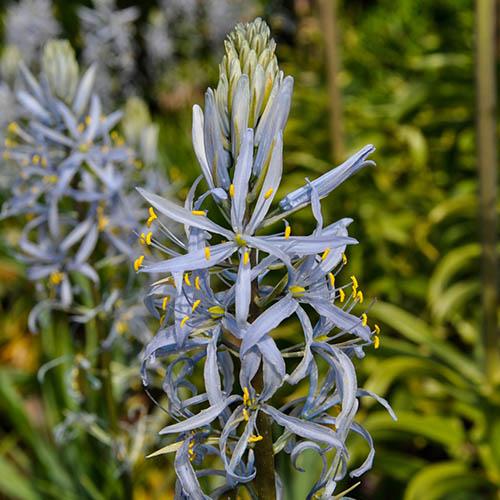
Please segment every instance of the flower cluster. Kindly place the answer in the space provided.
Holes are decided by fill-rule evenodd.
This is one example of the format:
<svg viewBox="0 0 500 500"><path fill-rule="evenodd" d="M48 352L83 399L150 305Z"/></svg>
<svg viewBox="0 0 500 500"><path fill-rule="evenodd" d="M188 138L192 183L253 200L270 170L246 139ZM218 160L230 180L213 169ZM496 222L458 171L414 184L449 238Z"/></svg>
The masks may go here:
<svg viewBox="0 0 500 500"><path fill-rule="evenodd" d="M177 422L162 429L161 434L177 436L169 449L176 450L177 498L208 498L201 488L198 478L211 473L225 478L225 484L210 494L214 497L243 483L251 490L253 481L260 472L255 464L264 442L273 436L262 428L263 416L285 431L272 445L275 454L284 451L290 454L293 464L304 450L313 450L322 456L324 467L308 498L316 494L330 499L338 481L346 475L348 455L346 440L351 431L365 437L371 449L365 462L349 475L357 477L371 467L374 453L370 434L354 420L361 396L371 395L393 413L385 401L357 386L352 356L363 356L363 348L379 344L379 327L370 327L367 313L354 314L353 308L366 302L354 275L348 283L339 283L338 272L347 264L346 247L358 243L348 235L349 218L324 226L320 200L356 171L374 162L366 159L375 149L369 144L338 167L282 198L271 211L283 173L283 134L291 103L293 80L279 69L268 25L259 19L251 23L238 25L226 40L218 87L206 91L204 109L193 107L193 146L203 175L193 184L183 207L143 189L138 190L151 205L145 246L166 254L168 258L160 261L149 251L134 261L136 270L161 275L148 294L147 305L160 322L159 330L144 352L143 378L146 385L150 383L148 367L161 366L160 357L166 361L162 386L168 397L168 411ZM289 222L283 221L290 213L310 205L317 223L314 232L308 236L295 235ZM295 318L303 333L297 345L285 345L274 336L275 328ZM279 404L281 392L301 382L309 385L305 396ZM185 239L172 234L172 223L163 223L163 218L184 225ZM214 471L202 468L210 455L222 466ZM283 224L278 234L267 234L264 228L277 223ZM203 370L203 390L196 383L197 367ZM209 188L199 195L202 178ZM320 368L327 365L326 375Z"/></svg>
<svg viewBox="0 0 500 500"><path fill-rule="evenodd" d="M135 60L137 55L134 39L135 29L134 23L139 16L139 9L131 7L117 11L115 0L93 0L93 8L83 7L78 8L78 14L81 24L83 43L83 59L88 64L96 64L99 72L99 77L97 81L97 90L101 98L109 101L117 95L133 93L132 83L136 68Z"/></svg>
<svg viewBox="0 0 500 500"><path fill-rule="evenodd" d="M1 152L3 159L13 178L8 199L2 209L2 217L18 216L25 221L20 237L20 258L28 265L28 277L38 283L46 299L34 309L34 315L45 307L68 309L82 306L75 296L82 293L80 276L99 286L103 297L114 297L114 287L121 288L127 283L127 263L133 253L134 231L138 231L141 214L141 198L133 193L133 185L144 180L142 164L114 129L121 117L120 111L104 115L99 97L92 91L97 68L91 67L81 76L72 47L65 41L51 41L45 46L41 63L42 68L39 80L21 63L20 72L24 88L17 92L17 99L23 118L8 125L5 139ZM124 273L112 273L112 267L124 263Z"/></svg>

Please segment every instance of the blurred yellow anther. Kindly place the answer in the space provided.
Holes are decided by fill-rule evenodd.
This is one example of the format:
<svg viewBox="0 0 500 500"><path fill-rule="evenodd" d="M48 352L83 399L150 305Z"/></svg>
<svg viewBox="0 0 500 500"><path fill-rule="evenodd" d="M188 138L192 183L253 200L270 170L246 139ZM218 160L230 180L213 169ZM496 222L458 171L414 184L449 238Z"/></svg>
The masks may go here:
<svg viewBox="0 0 500 500"><path fill-rule="evenodd" d="M85 118L85 123L87 126L90 125L91 121L92 121L90 116L88 114Z"/></svg>
<svg viewBox="0 0 500 500"><path fill-rule="evenodd" d="M328 335L324 335L322 336L316 337L314 340L317 342L323 342L329 339Z"/></svg>
<svg viewBox="0 0 500 500"><path fill-rule="evenodd" d="M252 435L248 438L248 442L251 443L257 442L262 440L263 438L263 436L259 435Z"/></svg>
<svg viewBox="0 0 500 500"><path fill-rule="evenodd" d="M58 285L61 283L64 276L65 275L61 272L52 272L50 276L50 282L54 285Z"/></svg>
<svg viewBox="0 0 500 500"><path fill-rule="evenodd" d="M322 261L324 261L326 259L330 252L330 248L326 248L323 253L321 257Z"/></svg>
<svg viewBox="0 0 500 500"><path fill-rule="evenodd" d="M248 406L250 400L250 396L249 391L247 387L244 387L243 390L243 404L246 406Z"/></svg>
<svg viewBox="0 0 500 500"><path fill-rule="evenodd" d="M134 262L134 269L137 273L140 267L141 267L144 260L144 255L140 255Z"/></svg>
<svg viewBox="0 0 500 500"><path fill-rule="evenodd" d="M345 291L344 293L343 289L339 289L339 299L341 303L343 303L345 299Z"/></svg>
<svg viewBox="0 0 500 500"><path fill-rule="evenodd" d="M32 162L34 165L38 165L40 162L40 155L36 154L32 156Z"/></svg>
<svg viewBox="0 0 500 500"><path fill-rule="evenodd" d="M107 226L109 222L109 218L102 214L103 213L98 213L97 220L98 218L98 229L99 231L103 231Z"/></svg>
<svg viewBox="0 0 500 500"><path fill-rule="evenodd" d="M18 130L18 124L15 122L10 122L7 128L8 132L12 133L16 133Z"/></svg>
<svg viewBox="0 0 500 500"><path fill-rule="evenodd" d="M209 260L210 260L211 255L210 246L209 248L208 246L204 248L205 259L208 261Z"/></svg>
<svg viewBox="0 0 500 500"><path fill-rule="evenodd" d="M274 189L273 188L269 188L264 195L264 196L265 199L269 199L273 193L274 191Z"/></svg>
<svg viewBox="0 0 500 500"><path fill-rule="evenodd" d="M47 167L47 160L44 156L41 160L41 162L40 162L42 167L45 167L43 168Z"/></svg>
<svg viewBox="0 0 500 500"><path fill-rule="evenodd" d="M334 288L335 286L335 277L333 273L331 272L327 274L330 282L331 287Z"/></svg>
<svg viewBox="0 0 500 500"><path fill-rule="evenodd" d="M139 242L142 244L145 244L145 233L141 233L139 238Z"/></svg>
<svg viewBox="0 0 500 500"><path fill-rule="evenodd" d="M201 302L201 299L198 299L193 303L192 308L192 312L194 312L199 306Z"/></svg>
<svg viewBox="0 0 500 500"><path fill-rule="evenodd" d="M295 296L299 296L305 292L305 288L301 286L297 285L293 285L289 287L290 292Z"/></svg>
<svg viewBox="0 0 500 500"><path fill-rule="evenodd" d="M289 226L286 226L284 235L285 239L288 239L290 237L291 233L291 226L287 225Z"/></svg>
<svg viewBox="0 0 500 500"><path fill-rule="evenodd" d="M245 241L240 233L237 233L235 236L235 242L240 246L244 246L246 245L246 241Z"/></svg>
<svg viewBox="0 0 500 500"><path fill-rule="evenodd" d="M192 214L196 216L205 216L206 214L207 213L203 210L192 210Z"/></svg>
<svg viewBox="0 0 500 500"><path fill-rule="evenodd" d="M247 251L245 251L243 257L243 263L244 265L248 265L249 261L249 252Z"/></svg>
<svg viewBox="0 0 500 500"><path fill-rule="evenodd" d="M147 245L151 245L152 243L152 237L153 233L151 231L149 232L148 232L145 238L145 241Z"/></svg>
<svg viewBox="0 0 500 500"><path fill-rule="evenodd" d="M81 133L84 131L84 125L85 124L82 123L78 124L77 129L78 132Z"/></svg>
<svg viewBox="0 0 500 500"><path fill-rule="evenodd" d="M162 310L166 310L168 303L170 299L170 296L165 296L162 301Z"/></svg>
<svg viewBox="0 0 500 500"><path fill-rule="evenodd" d="M164 313L163 315L161 315L159 320L160 324L162 324L166 316Z"/></svg>
<svg viewBox="0 0 500 500"><path fill-rule="evenodd" d="M380 344L380 339L376 334L373 339L374 344L374 348L377 349L379 348Z"/></svg>
<svg viewBox="0 0 500 500"><path fill-rule="evenodd" d="M192 286L188 273L185 273L184 276L184 281L187 286Z"/></svg>
<svg viewBox="0 0 500 500"><path fill-rule="evenodd" d="M229 189L229 193L230 197L234 197L235 191L234 184L230 184Z"/></svg>
<svg viewBox="0 0 500 500"><path fill-rule="evenodd" d="M375 323L374 328L376 335L379 335L381 331L381 330L378 324L376 324Z"/></svg>
<svg viewBox="0 0 500 500"><path fill-rule="evenodd" d="M368 318L366 313L363 313L361 316L362 321L362 325L364 326L368 326L367 325Z"/></svg>
<svg viewBox="0 0 500 500"><path fill-rule="evenodd" d="M181 328L184 327L184 326L189 319L191 319L187 315L181 320L180 325Z"/></svg>
<svg viewBox="0 0 500 500"><path fill-rule="evenodd" d="M224 315L224 311L225 312L223 308L219 306L213 306L209 308L208 307L208 311L213 318L218 317Z"/></svg>
<svg viewBox="0 0 500 500"><path fill-rule="evenodd" d="M347 257L345 253L343 253L342 256L342 261L344 265L347 264Z"/></svg>
<svg viewBox="0 0 500 500"><path fill-rule="evenodd" d="M118 321L116 325L116 330L119 335L126 333L128 326L126 322L121 320L119 321Z"/></svg>
<svg viewBox="0 0 500 500"><path fill-rule="evenodd" d="M243 417L245 421L248 421L249 420L249 416L248 412L246 408L243 408Z"/></svg>
<svg viewBox="0 0 500 500"><path fill-rule="evenodd" d="M149 228L154 220L158 218L157 215L152 207L149 208L149 213L150 215L146 223L147 227Z"/></svg>
<svg viewBox="0 0 500 500"><path fill-rule="evenodd" d="M47 175L43 177L43 180L45 183L54 184L58 181L58 177L55 175Z"/></svg>
<svg viewBox="0 0 500 500"><path fill-rule="evenodd" d="M358 298L359 303L363 303L364 299L363 292L360 290L359 290L356 295L357 300Z"/></svg>
<svg viewBox="0 0 500 500"><path fill-rule="evenodd" d="M354 288L358 288L358 283L357 279L353 274L350 278L352 282Z"/></svg>
<svg viewBox="0 0 500 500"><path fill-rule="evenodd" d="M198 276L196 276L195 281L195 288L198 290L200 290L201 286L200 288L200 277Z"/></svg>

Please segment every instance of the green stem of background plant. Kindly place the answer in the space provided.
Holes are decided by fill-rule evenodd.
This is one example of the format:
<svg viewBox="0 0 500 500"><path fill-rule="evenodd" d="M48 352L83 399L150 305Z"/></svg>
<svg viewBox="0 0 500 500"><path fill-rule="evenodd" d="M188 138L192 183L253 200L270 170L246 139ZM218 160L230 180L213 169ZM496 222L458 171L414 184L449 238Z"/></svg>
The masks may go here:
<svg viewBox="0 0 500 500"><path fill-rule="evenodd" d="M483 345L483 355L485 362L485 371L490 384L500 383L500 348L497 318L498 290L498 258L496 252L497 224L496 206L497 194L497 152L496 139L497 135L495 114L496 102L496 31L495 0L476 0L476 88L477 110L477 140L480 204L480 220L482 247L482 295L483 323L482 327Z"/></svg>

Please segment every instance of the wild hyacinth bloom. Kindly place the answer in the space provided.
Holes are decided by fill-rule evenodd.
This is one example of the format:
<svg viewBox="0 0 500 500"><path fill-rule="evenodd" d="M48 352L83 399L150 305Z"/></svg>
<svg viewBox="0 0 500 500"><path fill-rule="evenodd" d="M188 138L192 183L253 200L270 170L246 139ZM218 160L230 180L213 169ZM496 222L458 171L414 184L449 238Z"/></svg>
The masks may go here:
<svg viewBox="0 0 500 500"><path fill-rule="evenodd" d="M25 117L8 125L2 156L10 169L17 175L2 211L4 217L18 216L26 220L19 240L20 258L28 265L28 277L36 282L46 298L34 309L33 316L46 306L81 313L80 287L75 281L75 275L83 275L102 291L105 296L112 296L114 287L126 283L126 276L106 275L108 268L127 261L133 253L134 232L139 226L140 198L130 193L131 185L144 178L135 163L134 154L114 130L121 117L120 112L104 115L99 97L93 91L96 68L91 66L81 77L73 50L66 41L52 41L47 44L42 57L42 70L39 80L22 64L19 69L25 87L17 92L17 99Z"/></svg>
<svg viewBox="0 0 500 500"><path fill-rule="evenodd" d="M83 39L83 59L86 64L95 64L98 69L99 76L96 82L96 90L105 102L111 102L119 95L129 95L133 93L133 77L136 70L135 62L136 50L134 41L135 27L134 23L139 15L138 9L132 6L118 11L114 0L93 0L93 8L85 7L80 7L77 12L80 19Z"/></svg>
<svg viewBox="0 0 500 500"><path fill-rule="evenodd" d="M201 192L201 177L193 184L183 207L140 188L151 207L146 238L152 247L167 255L166 260L156 260L148 249L135 261L136 270L158 274L160 278L152 287L146 304L161 323L158 332L144 352L144 384L150 384L148 366L164 367L163 387L168 399L168 411L177 422L164 428L160 434L176 436L167 450L174 451L177 477L176 498L213 498L244 483L254 495L262 473L256 465L266 440L272 440L271 433L262 428L262 414L283 432L272 445L275 453L288 452L294 464L302 451L313 450L321 456L325 465L308 497L331 498L338 481L346 475L348 455L346 440L351 431L365 437L371 450L365 462L349 476L357 477L371 467L374 453L370 434L354 420L361 396L372 395L393 413L386 402L358 387L352 356L362 356L364 348L379 344L379 326L369 326L368 313L354 314L353 308L365 302L355 276L347 283L339 283L338 273L346 263L346 247L358 243L347 235L348 218L324 226L320 200L350 175L364 166L374 164L366 158L375 149L368 145L343 164L280 200L273 213L269 213L283 174L283 132L290 108L293 80L279 70L269 29L261 19L236 27L227 40L217 90L208 89L203 110L197 105L193 110L193 145L208 190ZM261 229L296 209L310 205L318 225L311 235L295 235L286 221L278 234L264 234ZM289 318L297 318L302 337L296 345L285 347L275 338L275 329ZM307 396L279 404L283 388L301 383L309 385ZM224 484L208 495L201 488L198 478L210 474L224 478ZM184 225L185 238L174 237L171 233L172 222ZM204 387L200 389L194 374L202 369ZM320 372L325 363L328 368L326 375ZM278 497L280 481L276 474Z"/></svg>

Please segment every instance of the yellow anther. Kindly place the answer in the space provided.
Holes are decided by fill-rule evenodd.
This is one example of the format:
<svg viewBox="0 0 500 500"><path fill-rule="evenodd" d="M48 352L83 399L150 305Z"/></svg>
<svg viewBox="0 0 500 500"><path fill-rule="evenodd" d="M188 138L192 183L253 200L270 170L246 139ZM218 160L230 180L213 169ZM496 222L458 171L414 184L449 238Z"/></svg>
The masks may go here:
<svg viewBox="0 0 500 500"><path fill-rule="evenodd" d="M142 265L144 260L144 255L140 255L134 262L134 270L137 272Z"/></svg>
<svg viewBox="0 0 500 500"><path fill-rule="evenodd" d="M330 252L330 248L326 248L323 253L321 257L322 261L324 261L326 259Z"/></svg>
<svg viewBox="0 0 500 500"><path fill-rule="evenodd" d="M83 153L85 153L89 151L90 147L90 143L86 142L79 145L79 151Z"/></svg>
<svg viewBox="0 0 500 500"><path fill-rule="evenodd" d="M192 312L194 312L199 306L201 302L201 299L199 299L195 301L192 306Z"/></svg>
<svg viewBox="0 0 500 500"><path fill-rule="evenodd" d="M374 348L377 349L379 348L380 344L380 340L379 336L375 335L373 339L374 344Z"/></svg>
<svg viewBox="0 0 500 500"><path fill-rule="evenodd" d="M180 325L181 328L184 327L184 326L189 319L190 319L188 315L187 315L181 320Z"/></svg>
<svg viewBox="0 0 500 500"><path fill-rule="evenodd" d="M101 213L99 213L97 219L98 217L98 229L99 231L103 231L105 229L109 222L109 218L105 216Z"/></svg>
<svg viewBox="0 0 500 500"><path fill-rule="evenodd" d="M379 335L381 331L381 330L378 324L376 324L375 323L374 328L376 335Z"/></svg>
<svg viewBox="0 0 500 500"><path fill-rule="evenodd" d="M46 158L44 157L42 157L40 162L42 167L46 168L48 163Z"/></svg>
<svg viewBox="0 0 500 500"><path fill-rule="evenodd" d="M16 133L18 130L18 124L15 122L10 122L7 128L8 132L12 133Z"/></svg>
<svg viewBox="0 0 500 500"><path fill-rule="evenodd" d="M87 126L90 125L91 121L92 121L90 116L88 114L85 118L85 123Z"/></svg>
<svg viewBox="0 0 500 500"><path fill-rule="evenodd" d="M230 197L234 197L235 191L234 184L230 184L229 189L229 193Z"/></svg>
<svg viewBox="0 0 500 500"><path fill-rule="evenodd" d="M331 272L327 274L330 282L331 287L334 288L335 286L335 277L333 273Z"/></svg>
<svg viewBox="0 0 500 500"><path fill-rule="evenodd" d="M362 321L362 325L364 326L368 326L367 325L368 318L366 313L362 313L361 317Z"/></svg>
<svg viewBox="0 0 500 500"><path fill-rule="evenodd" d="M32 156L32 162L34 165L38 165L40 162L40 155L36 154Z"/></svg>
<svg viewBox="0 0 500 500"><path fill-rule="evenodd" d="M248 412L246 408L243 408L243 413L242 411L245 422L249 420L249 416Z"/></svg>
<svg viewBox="0 0 500 500"><path fill-rule="evenodd" d="M305 292L305 288L301 286L297 285L293 285L289 287L290 293L291 291L294 296L299 296Z"/></svg>
<svg viewBox="0 0 500 500"><path fill-rule="evenodd" d="M291 233L291 226L287 225L289 226L286 226L284 235L285 239L288 239L290 237Z"/></svg>
<svg viewBox="0 0 500 500"><path fill-rule="evenodd" d="M149 208L149 213L150 215L146 223L147 227L149 228L154 220L158 218L157 215L152 207Z"/></svg>
<svg viewBox="0 0 500 500"><path fill-rule="evenodd" d="M163 323L166 316L164 313L162 316L161 314L159 321L161 325Z"/></svg>
<svg viewBox="0 0 500 500"><path fill-rule="evenodd" d="M248 442L251 443L257 442L262 440L263 438L263 436L259 435L252 435L248 438Z"/></svg>
<svg viewBox="0 0 500 500"><path fill-rule="evenodd" d="M249 252L247 251L245 251L243 257L243 263L245 266L248 265L249 261Z"/></svg>
<svg viewBox="0 0 500 500"><path fill-rule="evenodd" d="M81 133L84 131L84 125L85 124L82 123L78 124L77 129L78 132Z"/></svg>
<svg viewBox="0 0 500 500"><path fill-rule="evenodd" d="M357 300L358 298L359 303L363 303L364 299L363 292L360 290L359 290L356 295Z"/></svg>
<svg viewBox="0 0 500 500"><path fill-rule="evenodd" d="M219 306L213 306L209 308L208 307L208 311L213 318L218 317L224 315L224 311L225 312L223 308Z"/></svg>
<svg viewBox="0 0 500 500"><path fill-rule="evenodd" d="M141 233L139 238L139 242L144 245L146 241L145 238L145 233Z"/></svg>
<svg viewBox="0 0 500 500"><path fill-rule="evenodd" d="M353 274L350 278L352 282L354 288L358 288L358 283L357 279Z"/></svg>
<svg viewBox="0 0 500 500"><path fill-rule="evenodd" d="M152 237L153 233L151 231L149 232L148 232L145 238L145 241L147 245L151 245L152 243Z"/></svg>
<svg viewBox="0 0 500 500"><path fill-rule="evenodd" d="M235 236L235 242L240 246L244 246L246 245L246 241L245 241L240 233L237 233Z"/></svg>
<svg viewBox="0 0 500 500"><path fill-rule="evenodd" d="M328 335L321 335L323 336L316 337L314 340L317 342L323 342L329 339Z"/></svg>
<svg viewBox="0 0 500 500"><path fill-rule="evenodd" d="M343 253L342 256L342 261L345 266L347 263L347 257L345 253Z"/></svg>
<svg viewBox="0 0 500 500"><path fill-rule="evenodd" d="M43 181L46 183L53 184L57 182L58 181L58 177L55 175L47 175L43 177Z"/></svg>
<svg viewBox="0 0 500 500"><path fill-rule="evenodd" d="M192 210L192 214L196 216L205 216L206 214L207 213L203 210Z"/></svg>
<svg viewBox="0 0 500 500"><path fill-rule="evenodd" d="M50 282L54 285L58 285L61 283L64 276L65 275L61 272L52 272L50 276Z"/></svg>
<svg viewBox="0 0 500 500"><path fill-rule="evenodd" d="M170 296L165 296L162 301L162 310L164 310L165 311L169 302L170 298Z"/></svg>
<svg viewBox="0 0 500 500"><path fill-rule="evenodd" d="M118 334L124 334L128 330L128 326L126 322L121 320L117 322L116 326L116 330Z"/></svg>
<svg viewBox="0 0 500 500"><path fill-rule="evenodd" d="M246 406L248 406L250 400L250 396L249 391L247 387L244 387L243 390L243 404Z"/></svg>
<svg viewBox="0 0 500 500"><path fill-rule="evenodd" d="M265 199L269 199L273 193L274 191L274 189L272 188L270 188L265 192L264 197Z"/></svg>
<svg viewBox="0 0 500 500"><path fill-rule="evenodd" d="M184 276L184 281L187 286L192 286L188 273L185 273Z"/></svg>
<svg viewBox="0 0 500 500"><path fill-rule="evenodd" d="M208 246L204 248L205 259L208 261L209 260L210 260L211 255L210 246L209 248Z"/></svg>
<svg viewBox="0 0 500 500"><path fill-rule="evenodd" d="M200 277L198 276L196 276L195 281L195 287L198 291L199 290L201 289L200 284Z"/></svg>
<svg viewBox="0 0 500 500"><path fill-rule="evenodd" d="M343 289L339 289L339 299L341 303L343 303L345 299L345 291L344 293Z"/></svg>

